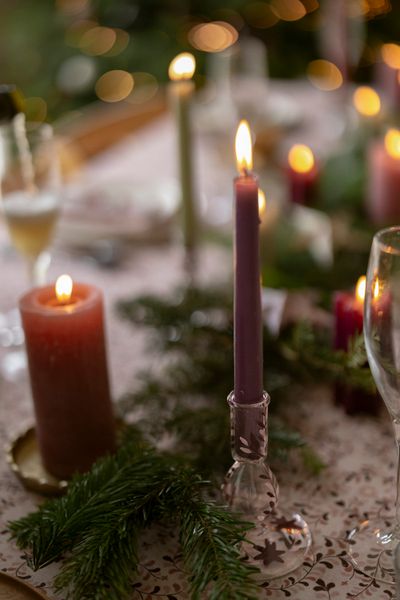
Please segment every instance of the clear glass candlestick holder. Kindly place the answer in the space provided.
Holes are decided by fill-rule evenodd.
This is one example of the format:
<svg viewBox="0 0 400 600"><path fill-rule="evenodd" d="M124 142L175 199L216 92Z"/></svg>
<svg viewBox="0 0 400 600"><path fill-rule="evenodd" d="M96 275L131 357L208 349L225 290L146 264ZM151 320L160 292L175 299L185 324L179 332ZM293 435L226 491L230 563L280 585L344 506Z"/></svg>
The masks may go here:
<svg viewBox="0 0 400 600"><path fill-rule="evenodd" d="M283 576L299 567L303 562L311 546L311 534L307 524L300 514L286 511L278 503L279 489L276 479L266 461L268 444L268 408L270 397L265 391L261 401L255 404L240 404L235 401L234 392L227 397L230 410L232 455L235 462L227 473L223 487L223 493L225 500L232 510L254 525L247 535L242 547L243 558L260 569L260 579L265 580Z"/></svg>

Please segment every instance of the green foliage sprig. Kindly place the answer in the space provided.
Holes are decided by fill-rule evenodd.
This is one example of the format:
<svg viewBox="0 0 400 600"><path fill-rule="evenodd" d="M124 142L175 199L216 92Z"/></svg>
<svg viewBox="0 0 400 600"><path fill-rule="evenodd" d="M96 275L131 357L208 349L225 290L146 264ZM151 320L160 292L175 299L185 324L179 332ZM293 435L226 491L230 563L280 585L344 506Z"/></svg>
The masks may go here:
<svg viewBox="0 0 400 600"><path fill-rule="evenodd" d="M178 523L184 564L188 572L192 598L197 600L207 588L209 600L248 600L256 598L256 584L252 577L257 570L240 560L239 546L250 526L222 507L205 499L210 485L192 469L183 465L172 457L161 454L142 442L135 429L129 427L122 445L115 456L104 458L97 462L88 474L76 476L70 485L66 496L48 501L35 512L8 525L20 549L29 549L29 564L36 570L66 555L59 574L55 580L56 590L64 590L72 600L122 600L131 596L133 579L138 567L137 541L142 530L154 522Z"/></svg>

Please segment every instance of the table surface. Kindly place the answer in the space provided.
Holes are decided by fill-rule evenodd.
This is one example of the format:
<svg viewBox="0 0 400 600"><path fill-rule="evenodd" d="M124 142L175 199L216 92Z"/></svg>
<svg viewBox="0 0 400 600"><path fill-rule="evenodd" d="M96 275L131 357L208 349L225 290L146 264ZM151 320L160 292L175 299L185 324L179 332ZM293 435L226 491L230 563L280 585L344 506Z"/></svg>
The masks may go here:
<svg viewBox="0 0 400 600"><path fill-rule="evenodd" d="M346 416L333 402L330 391L320 386L306 391L297 391L288 412L288 422L292 420L327 465L319 476L313 476L295 461L287 463L277 472L281 501L300 512L306 517L313 534L312 554L307 564L287 578L270 582L267 587L260 587L260 598L272 597L277 600L289 597L300 600L314 598L329 599L360 598L388 599L396 597L394 588L380 583L355 571L344 555L346 532L367 515L389 510L394 501L395 471L395 449L390 422L385 413L378 419ZM114 310L115 301L142 292L169 293L182 279L182 258L180 248L172 244L164 247L136 247L117 269L105 270L61 247L56 248L49 275L52 281L60 272L70 272L75 279L99 285L105 292L109 355L113 392L115 399L134 384L135 373L148 364L151 358L145 351L146 335L117 319ZM143 536L140 551L141 565L137 584L132 590L132 598L146 599L165 598L182 600L190 597L175 531L156 527ZM143 155L154 156L162 176L174 176L170 147L173 142L173 128L167 116L137 134L128 137L118 146L92 161L83 178L124 178L133 163L142 178L148 170ZM53 599L51 581L58 567L54 564L33 574L26 566L23 555L8 538L7 522L32 510L41 498L26 491L10 470L3 456L0 460L0 566L3 571L30 582L44 591ZM5 444L32 423L32 407L27 378L12 384L0 379L0 443ZM0 309L10 308L27 285L21 260L6 247L6 234L3 225L0 230L0 266L2 278L0 293ZM201 253L201 276L206 281L220 280L229 273L232 258L226 249L207 247Z"/></svg>

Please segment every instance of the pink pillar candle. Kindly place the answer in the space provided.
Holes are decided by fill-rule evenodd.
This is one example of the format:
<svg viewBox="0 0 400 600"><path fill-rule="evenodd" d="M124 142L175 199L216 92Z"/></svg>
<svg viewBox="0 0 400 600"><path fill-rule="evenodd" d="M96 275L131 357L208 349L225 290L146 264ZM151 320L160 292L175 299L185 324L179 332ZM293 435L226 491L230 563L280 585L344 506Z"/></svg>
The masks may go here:
<svg viewBox="0 0 400 600"><path fill-rule="evenodd" d="M96 459L115 450L115 426L110 395L103 318L103 303L101 291L92 286L75 283L73 289L73 295L67 300L58 300L53 286L35 288L20 299L20 308L25 335L30 378L36 419L36 430L43 463L49 472L59 478L68 478L76 472L86 472Z"/></svg>
<svg viewBox="0 0 400 600"><path fill-rule="evenodd" d="M397 223L400 218L400 131L392 129L387 132L384 142L380 140L373 141L368 150L368 177L366 195L366 207L368 215L373 223L380 226L384 225Z"/></svg>
<svg viewBox="0 0 400 600"><path fill-rule="evenodd" d="M260 266L258 194L258 183L256 178L249 170L251 166L251 139L247 123L242 122L239 127L236 139L237 160L240 174L235 180L234 184L235 196L235 252L234 325L234 370L235 382L234 386L235 402L243 404L252 404L261 401L263 393L263 355Z"/></svg>

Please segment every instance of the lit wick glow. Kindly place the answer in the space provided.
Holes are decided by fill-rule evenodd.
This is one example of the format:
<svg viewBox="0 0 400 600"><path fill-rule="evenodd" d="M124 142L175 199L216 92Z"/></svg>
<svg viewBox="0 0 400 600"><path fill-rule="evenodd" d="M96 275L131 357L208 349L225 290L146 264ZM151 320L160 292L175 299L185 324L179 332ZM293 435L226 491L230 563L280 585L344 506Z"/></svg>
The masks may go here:
<svg viewBox="0 0 400 600"><path fill-rule="evenodd" d="M66 274L62 274L64 275L59 276L56 282L55 286L55 290L57 299L60 304L65 304L69 302L71 298L73 286L73 282L71 277Z"/></svg>
<svg viewBox="0 0 400 600"><path fill-rule="evenodd" d="M168 72L169 76L172 81L189 80L193 77L194 71L195 73L196 64L194 56L190 53L185 52L177 55L170 63Z"/></svg>
<svg viewBox="0 0 400 600"><path fill-rule="evenodd" d="M290 150L288 156L288 161L291 168L295 171L299 173L306 173L310 172L313 168L315 163L314 156L311 149L307 146L302 144L295 144Z"/></svg>
<svg viewBox="0 0 400 600"><path fill-rule="evenodd" d="M253 165L252 156L252 145L250 129L247 121L242 120L239 125L236 135L235 142L237 169L241 174L251 170Z"/></svg>
<svg viewBox="0 0 400 600"><path fill-rule="evenodd" d="M377 300L379 298L380 294L380 282L378 276L375 280L374 286L373 289L373 296L374 300Z"/></svg>
<svg viewBox="0 0 400 600"><path fill-rule="evenodd" d="M259 214L260 218L262 218L265 212L266 208L266 198L265 194L261 188L259 188L258 193L258 200Z"/></svg>
<svg viewBox="0 0 400 600"><path fill-rule="evenodd" d="M384 139L385 147L387 152L391 157L396 159L400 159L400 130L392 128L388 130L385 136L385 141Z"/></svg>
<svg viewBox="0 0 400 600"><path fill-rule="evenodd" d="M360 114L364 116L370 117L378 115L381 109L381 103L380 98L378 94L375 90L370 87L366 86L360 86L354 93L353 98L353 102L355 107Z"/></svg>
<svg viewBox="0 0 400 600"><path fill-rule="evenodd" d="M356 293L355 291L356 299L361 303L363 303L365 298L366 288L366 276L361 276L358 280L356 287Z"/></svg>

